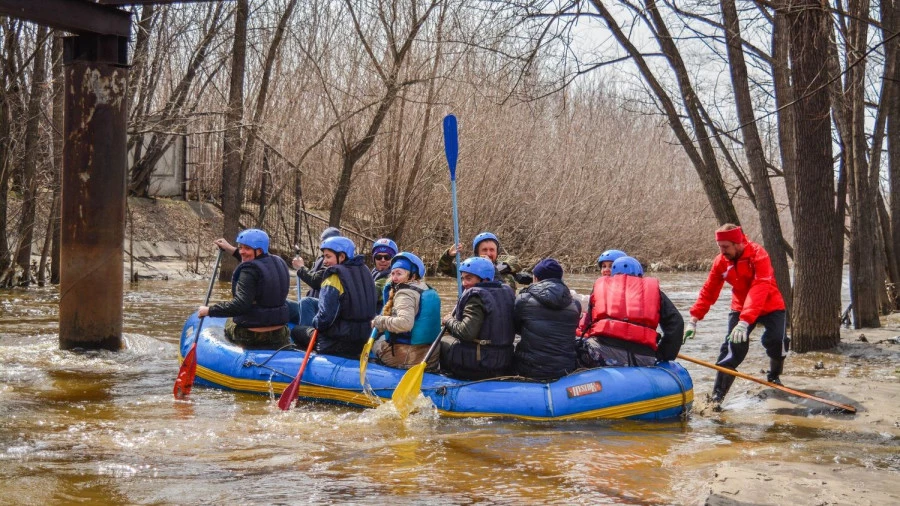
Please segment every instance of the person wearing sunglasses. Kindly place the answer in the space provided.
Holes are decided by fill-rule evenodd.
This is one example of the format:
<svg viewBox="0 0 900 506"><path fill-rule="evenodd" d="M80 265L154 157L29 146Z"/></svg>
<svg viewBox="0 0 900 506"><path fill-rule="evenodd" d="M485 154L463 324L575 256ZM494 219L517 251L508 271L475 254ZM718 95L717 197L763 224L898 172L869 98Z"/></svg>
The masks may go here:
<svg viewBox="0 0 900 506"><path fill-rule="evenodd" d="M531 281L530 276L518 277L522 274L519 259L515 256L506 254L500 255L500 242L497 236L490 232L481 232L473 239L472 248L474 256L489 259L495 266L496 271L494 279L507 284L515 291L517 287L517 280L528 285ZM457 277L455 258L457 251L462 251L463 244L459 243L445 250L439 260L438 270L447 276Z"/></svg>
<svg viewBox="0 0 900 506"><path fill-rule="evenodd" d="M380 313L384 305L383 292L385 287L390 280L391 268L391 259L400 252L396 243L392 240L388 238L380 238L374 242L372 252L374 263L374 267L371 271L372 277L376 287L378 296L377 305L377 311Z"/></svg>

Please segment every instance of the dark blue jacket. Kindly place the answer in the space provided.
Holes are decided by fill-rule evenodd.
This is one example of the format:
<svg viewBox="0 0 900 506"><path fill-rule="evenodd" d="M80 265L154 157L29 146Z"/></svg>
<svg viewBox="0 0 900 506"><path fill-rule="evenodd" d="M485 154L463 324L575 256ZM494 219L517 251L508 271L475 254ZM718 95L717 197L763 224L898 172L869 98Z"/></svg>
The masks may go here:
<svg viewBox="0 0 900 506"><path fill-rule="evenodd" d="M371 332L371 321L376 314L376 295L375 286L362 254L340 264L329 267L325 272L325 276L320 292L318 311L313 321L313 326L319 330L316 348L319 353L358 358ZM336 275L340 282L340 289L329 280L332 275Z"/></svg>
<svg viewBox="0 0 900 506"><path fill-rule="evenodd" d="M555 379L574 371L577 367L576 348L576 331L581 313L580 304L572 298L568 287L559 279L550 278L531 285L517 295L514 310L515 331L522 337L515 350L515 366L517 374L534 379Z"/></svg>

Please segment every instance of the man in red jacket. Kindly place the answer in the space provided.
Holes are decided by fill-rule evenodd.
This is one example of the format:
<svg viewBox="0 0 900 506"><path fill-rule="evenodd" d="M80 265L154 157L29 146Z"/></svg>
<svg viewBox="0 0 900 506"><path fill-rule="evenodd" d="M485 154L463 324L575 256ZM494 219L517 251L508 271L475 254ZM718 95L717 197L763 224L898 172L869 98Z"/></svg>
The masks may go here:
<svg viewBox="0 0 900 506"><path fill-rule="evenodd" d="M690 309L691 318L684 331L684 341L695 337L697 321L702 320L717 299L726 280L732 287L732 299L728 322L728 334L722 345L717 364L723 367L736 370L746 356L749 349L749 335L759 323L765 328L761 341L770 359L769 381L779 384L789 343L785 329L786 321L784 301L777 285L769 256L761 246L748 240L740 227L732 224L726 224L716 230L716 239L720 252L715 259L708 277L700 291L697 301ZM717 406L721 403L734 381L734 377L718 371L713 388L712 400Z"/></svg>

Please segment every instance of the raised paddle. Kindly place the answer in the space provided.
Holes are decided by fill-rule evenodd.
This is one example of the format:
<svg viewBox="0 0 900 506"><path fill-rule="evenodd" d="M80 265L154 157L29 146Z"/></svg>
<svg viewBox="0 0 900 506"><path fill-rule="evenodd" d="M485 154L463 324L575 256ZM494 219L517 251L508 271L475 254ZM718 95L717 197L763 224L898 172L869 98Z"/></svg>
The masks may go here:
<svg viewBox="0 0 900 506"><path fill-rule="evenodd" d="M174 384L173 394L176 399L182 399L190 394L195 377L197 364L196 353L197 344L205 317L201 317L194 335L194 340L188 352L185 356L180 368ZM224 251L220 249L218 253L209 284L207 293L203 305L208 306L211 295L222 256Z"/></svg>
<svg viewBox="0 0 900 506"><path fill-rule="evenodd" d="M366 370L370 352L378 332L378 328L373 328L371 335L365 344L360 356L360 367L359 371L360 377L360 383L363 387L365 384L365 372Z"/></svg>
<svg viewBox="0 0 900 506"><path fill-rule="evenodd" d="M452 212L454 231L454 245L459 246L459 227L457 201L456 176L456 168L458 156L458 137L457 120L455 116L451 114L446 116L443 121L443 129L445 153L449 168L451 184L452 202ZM456 257L456 272L458 292L458 297L461 297L462 292L461 275L459 268L461 262L459 249L457 246Z"/></svg>
<svg viewBox="0 0 900 506"><path fill-rule="evenodd" d="M839 403L815 396L761 379L730 369L681 354L677 354L678 358L700 365L714 369L720 372L744 379L750 380L763 385L783 391L790 394L820 402L840 409L845 412L852 413L856 413L856 408L852 406Z"/></svg>
<svg viewBox="0 0 900 506"><path fill-rule="evenodd" d="M300 382L308 362L318 336L318 328L314 331L304 357L302 363L296 376L289 385L285 388L280 397L278 403L278 407L284 411L289 410L293 401L297 398Z"/></svg>
<svg viewBox="0 0 900 506"><path fill-rule="evenodd" d="M401 417L405 419L412 409L413 403L420 393L425 369L426 369L428 360L437 348L447 327L442 327L441 331L436 338L427 352L422 362L410 368L404 375L393 392L391 400Z"/></svg>

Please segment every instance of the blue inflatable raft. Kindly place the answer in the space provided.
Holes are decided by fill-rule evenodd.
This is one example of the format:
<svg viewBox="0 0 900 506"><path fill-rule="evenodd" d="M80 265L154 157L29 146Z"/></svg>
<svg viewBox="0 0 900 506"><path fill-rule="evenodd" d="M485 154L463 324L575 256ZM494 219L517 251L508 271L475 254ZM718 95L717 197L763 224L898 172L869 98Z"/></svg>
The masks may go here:
<svg viewBox="0 0 900 506"><path fill-rule="evenodd" d="M693 384L688 372L674 361L652 367L600 368L579 371L551 383L531 381L518 377L477 381L464 381L436 374L424 373L421 394L430 399L442 416L459 417L498 417L545 421L626 418L644 420L660 420L677 418L689 412L693 399ZM305 353L296 349L274 350L245 350L224 339L224 318L208 317L204 320L197 345L197 385L251 393L279 394L296 376ZM358 360L312 354L298 391L301 398L361 407L374 407L390 397L405 371L369 362L365 380L375 395L367 394L360 385ZM190 349L199 320L195 312L185 323L180 341L180 360Z"/></svg>

